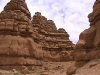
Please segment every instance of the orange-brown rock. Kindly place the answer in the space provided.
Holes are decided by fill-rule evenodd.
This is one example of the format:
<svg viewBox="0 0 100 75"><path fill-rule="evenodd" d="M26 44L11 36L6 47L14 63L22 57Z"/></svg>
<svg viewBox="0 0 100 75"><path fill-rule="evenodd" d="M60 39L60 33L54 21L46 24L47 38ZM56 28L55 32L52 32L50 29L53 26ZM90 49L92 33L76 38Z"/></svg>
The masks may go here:
<svg viewBox="0 0 100 75"><path fill-rule="evenodd" d="M31 15L29 11L25 2L25 0L12 0L8 3L7 4L4 8L4 12L5 11L9 10L7 11L12 10L14 10L16 13L18 9L19 10L20 10L19 12L18 10L19 15L20 13L21 10L21 14L22 13L26 13L23 15L25 15L30 18L31 18ZM9 11L9 13L10 13L10 12Z"/></svg>
<svg viewBox="0 0 100 75"><path fill-rule="evenodd" d="M87 60L94 59L99 57L100 49L100 24L99 26L100 22L100 16L99 18L100 12L100 8L99 10L100 6L100 0L96 0L93 7L93 12L88 15L89 20L90 24L90 27L82 32L79 37L79 41L77 43L75 47L76 48L73 53L75 58L77 58L74 60L79 60L77 59L83 60ZM83 51L84 50L85 52L85 54L80 51ZM81 56L80 54L81 52ZM78 55L80 56L77 56Z"/></svg>
<svg viewBox="0 0 100 75"><path fill-rule="evenodd" d="M34 16L33 17L32 24L33 22L33 27L37 27L36 28L38 27L39 30L40 28L46 31L51 32L57 32L57 29L54 22L51 20L47 20L47 18L46 18L43 16L42 16L40 12L36 12Z"/></svg>
<svg viewBox="0 0 100 75"><path fill-rule="evenodd" d="M69 57L72 55L70 55L73 49L73 45L71 41L69 40L69 36L67 32L63 29L61 28L57 30L57 29L54 22L52 20L48 20L38 12L37 11L33 17L33 19L31 22L31 15L27 7L25 0L11 0L11 1L7 3L7 4L4 8L4 9L0 14L0 60L3 60L1 61L0 62L0 68L5 69L9 69L13 68L18 69L22 69L22 66L26 66L29 67L33 65L38 66L43 66L42 61L63 61L72 60L72 57ZM25 68L24 72L26 70Z"/></svg>
<svg viewBox="0 0 100 75"><path fill-rule="evenodd" d="M61 28L57 30L57 29L53 21L52 20L48 20L43 16L42 16L40 12L36 12L34 16L33 17L32 24L35 29L36 29L39 36L33 40L38 41L38 43L40 42L42 46L43 53L45 54L42 56L46 59L43 60L47 61L51 61L49 60L56 61L64 61L71 60L71 59L70 55L72 50L73 50L73 45L71 41L69 40L69 36L67 32L62 28ZM41 38L38 38L39 37Z"/></svg>
<svg viewBox="0 0 100 75"><path fill-rule="evenodd" d="M77 69L77 66L76 68L73 64L72 66L69 66L66 73L68 75L76 74L75 73Z"/></svg>
<svg viewBox="0 0 100 75"><path fill-rule="evenodd" d="M27 66L33 65L37 62L35 60L36 59L39 59L43 57L41 56L40 56L36 50L37 50L37 49L41 51L42 49L42 47L36 44L32 38L31 35L34 33L32 29L31 22L31 16L29 11L28 10L27 6L25 2L25 0L12 0L5 6L4 11L3 10L0 14L0 60L3 60L1 61L0 62L0 68L7 69L11 68L12 65L12 67L15 66L15 67L18 66L26 65ZM6 67L1 67L4 66ZM34 58L35 58L35 59L32 59Z"/></svg>

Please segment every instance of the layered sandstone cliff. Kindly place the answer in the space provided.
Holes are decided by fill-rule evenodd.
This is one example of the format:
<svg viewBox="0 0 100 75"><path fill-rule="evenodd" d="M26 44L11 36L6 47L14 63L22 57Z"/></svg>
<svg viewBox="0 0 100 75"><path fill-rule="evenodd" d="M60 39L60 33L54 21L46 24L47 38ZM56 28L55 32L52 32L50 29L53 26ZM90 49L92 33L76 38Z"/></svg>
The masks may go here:
<svg viewBox="0 0 100 75"><path fill-rule="evenodd" d="M31 37L34 33L31 27L32 27L31 24L31 15L29 11L25 2L25 0L11 0L4 8L4 9L0 14L0 60L3 60L1 61L0 62L0 67L3 68L17 67L18 69L18 66L26 65L28 66L38 63L32 58L38 58L36 59L40 58L37 56L35 55L37 54L36 49L40 50L42 49L41 46L37 45L33 40ZM42 58L42 56L40 57L41 58Z"/></svg>
<svg viewBox="0 0 100 75"><path fill-rule="evenodd" d="M63 29L61 28L57 30L57 29L54 22L52 20L48 20L38 12L33 16L33 20L31 22L31 15L29 11L25 2L25 0L11 0L11 1L7 3L7 4L4 8L4 9L0 14L0 60L3 60L1 61L0 62L0 68L8 69L13 68L17 68L23 66L41 65L42 65L41 61L61 61L72 60L71 53L73 49L73 45L71 41L69 40L69 36L67 32Z"/></svg>
<svg viewBox="0 0 100 75"><path fill-rule="evenodd" d="M71 53L73 49L73 43L69 40L69 36L67 32L62 28L59 28L57 31L57 29L54 22L51 20L47 20L47 18L46 18L43 16L42 16L40 12L36 12L34 16L33 17L32 23L33 27L33 29L34 27L39 35L39 39L38 37L33 39L39 43L41 43L43 52L44 52L44 58L47 58L44 60L51 59L54 61L61 61L72 60L71 55Z"/></svg>

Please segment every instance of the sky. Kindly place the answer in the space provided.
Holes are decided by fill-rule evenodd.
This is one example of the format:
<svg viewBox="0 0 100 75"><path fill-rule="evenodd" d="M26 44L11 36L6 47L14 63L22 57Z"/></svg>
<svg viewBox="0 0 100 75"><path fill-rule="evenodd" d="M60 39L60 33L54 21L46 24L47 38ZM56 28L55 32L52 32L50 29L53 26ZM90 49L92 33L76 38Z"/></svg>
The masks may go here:
<svg viewBox="0 0 100 75"><path fill-rule="evenodd" d="M92 11L92 7L95 1L96 0L26 0L27 5L31 13L31 17L32 16L36 13L34 12L41 12L41 14L47 18L49 21L49 19L54 21L56 26L57 26L57 30L59 28L64 28L69 35L70 35L69 39L72 41L74 42L72 43L76 43L78 42L80 33L86 29L90 28L89 27L88 17L87 17L89 13L93 12ZM0 12L3 11L3 7L11 0L0 0Z"/></svg>

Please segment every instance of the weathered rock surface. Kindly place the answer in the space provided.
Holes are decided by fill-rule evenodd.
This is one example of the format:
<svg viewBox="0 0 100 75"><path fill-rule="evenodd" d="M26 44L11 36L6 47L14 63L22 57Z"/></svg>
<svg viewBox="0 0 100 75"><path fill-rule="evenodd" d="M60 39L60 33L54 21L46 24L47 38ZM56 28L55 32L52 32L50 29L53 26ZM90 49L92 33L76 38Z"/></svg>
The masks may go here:
<svg viewBox="0 0 100 75"><path fill-rule="evenodd" d="M68 75L76 74L75 73L77 69L77 66L76 68L73 64L73 66L69 66L66 73Z"/></svg>
<svg viewBox="0 0 100 75"><path fill-rule="evenodd" d="M0 60L3 60L1 61L0 62L0 68L5 69L9 69L13 68L17 69L21 69L21 66L29 66L29 67L33 65L41 66L42 64L41 60L42 61L63 61L72 60L71 53L73 49L73 45L71 41L69 40L69 36L67 32L63 29L61 28L57 30L57 29L54 22L52 20L48 20L38 12L33 16L33 20L31 22L31 15L29 11L25 2L25 0L11 0L11 1L7 3L7 4L4 8L4 9L0 14Z"/></svg>
<svg viewBox="0 0 100 75"><path fill-rule="evenodd" d="M100 22L100 16L99 18L100 12L100 0L96 0L93 7L93 12L88 15L89 20L90 24L90 28L87 29L82 32L79 37L79 41L77 43L75 48L76 48L73 53L75 58L75 60L79 60L77 59L84 60L88 60L92 59L99 58L100 48L100 24L99 26ZM82 53L84 49L85 53L86 54ZM77 53L80 53L81 51L81 55Z"/></svg>
<svg viewBox="0 0 100 75"><path fill-rule="evenodd" d="M0 60L3 60L1 61L0 62L0 68L8 69L13 66L20 66L24 65L28 66L36 64L35 58L36 59L39 59L43 57L41 56L40 56L36 50L40 50L41 51L42 49L43 48L36 43L34 41L31 36L34 33L32 29L30 28L32 28L31 23L31 16L29 11L28 10L27 6L25 2L25 0L11 0L4 8L4 12L3 10L0 14ZM35 59L33 59L34 57Z"/></svg>
<svg viewBox="0 0 100 75"><path fill-rule="evenodd" d="M57 61L61 61L72 60L71 55L70 57L71 52L73 49L73 45L71 41L69 40L69 36L67 32L62 28L61 28L57 30L57 29L53 21L51 20L47 20L47 18L46 18L43 16L42 16L40 12L36 12L34 16L33 17L32 23L33 27L38 31L36 32L40 35L38 37L33 40L38 41L38 43L41 43L43 52L44 52L44 56L42 57L46 58L43 60L48 61L48 60Z"/></svg>

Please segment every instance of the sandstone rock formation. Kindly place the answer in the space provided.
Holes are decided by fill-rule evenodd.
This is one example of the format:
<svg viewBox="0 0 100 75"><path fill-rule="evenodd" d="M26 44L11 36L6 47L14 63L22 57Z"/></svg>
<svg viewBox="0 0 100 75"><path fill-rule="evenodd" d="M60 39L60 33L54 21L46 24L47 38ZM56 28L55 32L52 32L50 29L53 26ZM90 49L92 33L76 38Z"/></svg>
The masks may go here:
<svg viewBox="0 0 100 75"><path fill-rule="evenodd" d="M48 20L38 12L33 16L33 20L31 22L31 15L29 11L25 2L25 0L11 0L4 8L4 9L0 14L0 60L3 60L1 61L0 62L0 68L7 69L14 68L19 69L19 67L24 66L41 65L42 65L41 61L61 61L72 60L71 53L73 49L73 45L71 41L69 40L69 36L67 32L63 29L61 28L57 30L57 29L54 22L52 20Z"/></svg>
<svg viewBox="0 0 100 75"><path fill-rule="evenodd" d="M34 55L36 54L36 49L41 50L42 48L35 43L31 37L32 34L34 33L32 29L30 28L32 27L31 24L31 15L29 11L25 2L25 0L11 0L4 8L4 9L0 14L0 60L3 60L1 61L0 62L0 68L5 68L16 67L16 65L18 69L18 66L26 65L29 66L34 64L37 62L32 58L35 57L33 58L37 58L39 57ZM42 56L41 57L42 59Z"/></svg>
<svg viewBox="0 0 100 75"><path fill-rule="evenodd" d="M77 66L76 68L73 64L72 66L69 66L66 73L68 75L76 74L75 73L77 69Z"/></svg>
<svg viewBox="0 0 100 75"><path fill-rule="evenodd" d="M71 55L70 57L71 52L73 49L73 45L71 41L69 40L69 36L67 32L62 28L61 28L57 30L57 29L54 22L51 20L47 20L47 18L46 18L43 16L42 16L40 12L36 12L34 16L33 17L32 23L33 27L34 28L35 28L39 36L39 39L38 37L33 40L38 41L38 43L41 43L42 47L42 49L44 53L43 57L47 59L44 60L50 60L52 59L54 61L61 61L72 60Z"/></svg>
<svg viewBox="0 0 100 75"><path fill-rule="evenodd" d="M100 58L100 24L99 26L100 22L100 18L99 20L100 16L99 18L100 12L100 0L96 0L93 7L93 12L88 15L89 20L90 24L90 28L87 29L82 32L79 37L79 41L77 42L75 51L73 53L74 57L75 55L75 60L88 60L96 58Z"/></svg>

